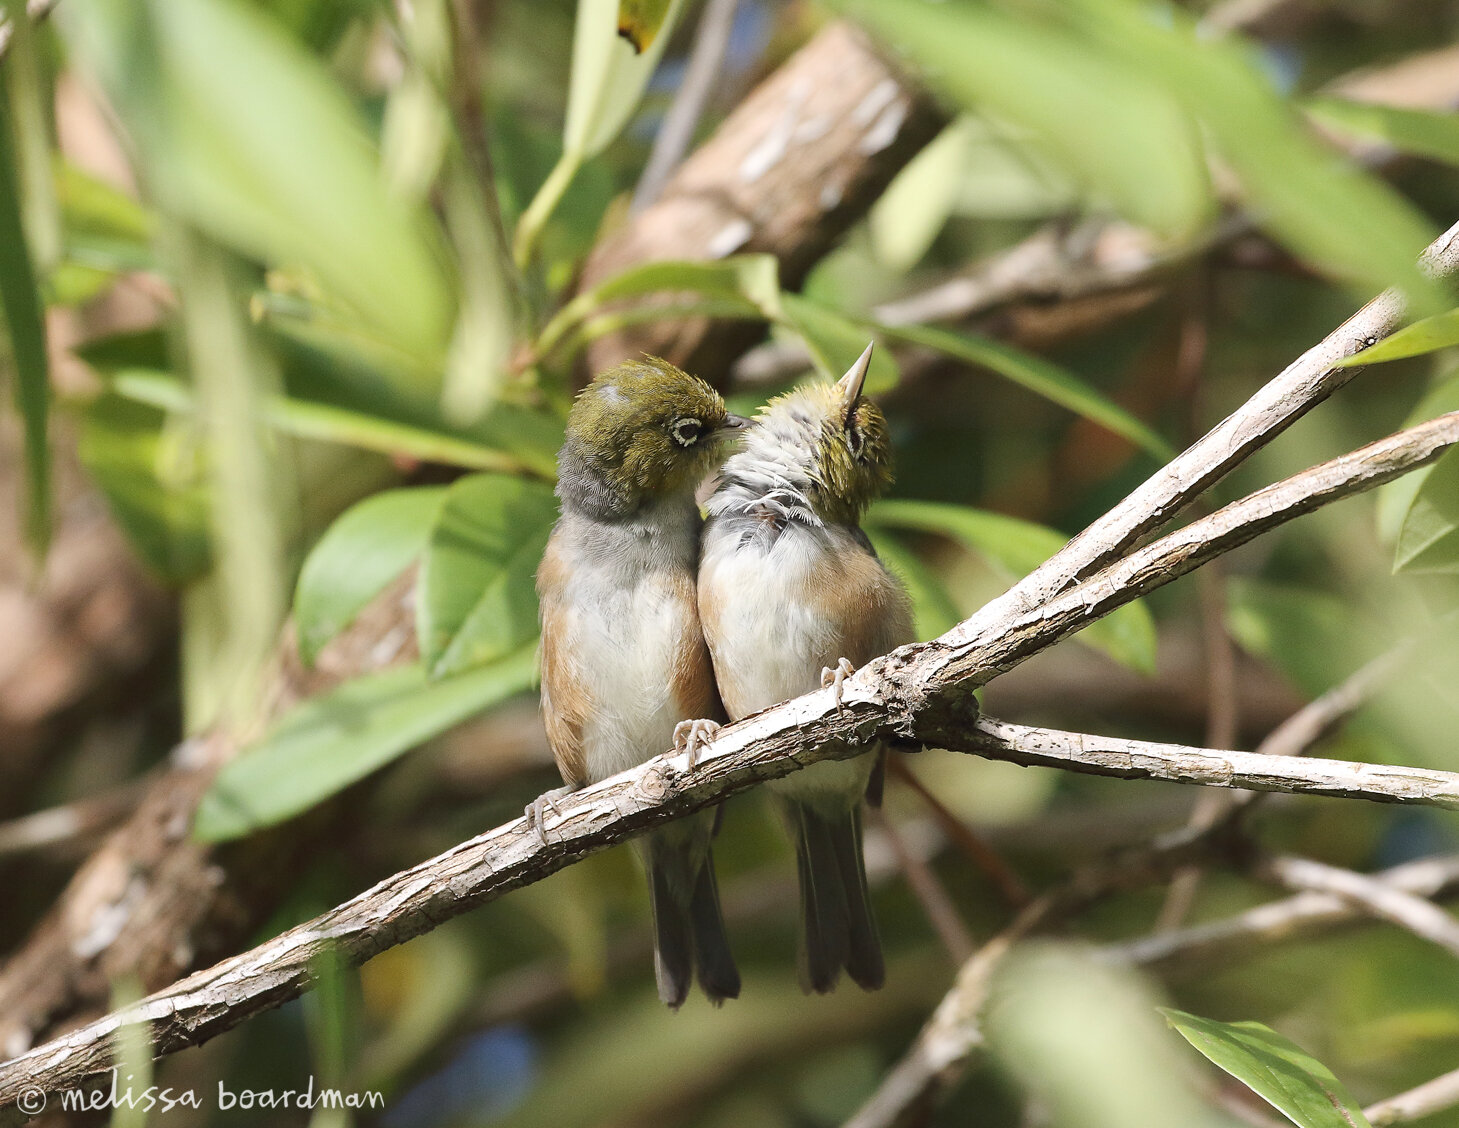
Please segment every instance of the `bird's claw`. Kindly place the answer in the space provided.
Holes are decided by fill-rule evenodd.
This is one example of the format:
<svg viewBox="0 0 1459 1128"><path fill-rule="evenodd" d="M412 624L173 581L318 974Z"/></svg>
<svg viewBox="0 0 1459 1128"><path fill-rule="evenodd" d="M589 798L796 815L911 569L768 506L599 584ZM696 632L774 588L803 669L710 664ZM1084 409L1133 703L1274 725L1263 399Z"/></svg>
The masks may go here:
<svg viewBox="0 0 1459 1128"><path fill-rule="evenodd" d="M544 824L545 811L549 810L560 819L563 815L557 801L573 793L578 789L570 784L543 793L526 806L524 813L527 823L527 829L536 834L540 844L545 845L547 841Z"/></svg>
<svg viewBox="0 0 1459 1128"><path fill-rule="evenodd" d="M683 720L676 725L674 732L674 746L676 753L684 753L687 758L687 770L692 772L697 765L700 746L713 740L722 726L719 722L707 719Z"/></svg>
<svg viewBox="0 0 1459 1128"><path fill-rule="evenodd" d="M855 668L847 658L841 657L835 668L827 667L822 669L821 682L822 688L834 688L836 709L838 713L844 712L843 697L845 680L855 673Z"/></svg>

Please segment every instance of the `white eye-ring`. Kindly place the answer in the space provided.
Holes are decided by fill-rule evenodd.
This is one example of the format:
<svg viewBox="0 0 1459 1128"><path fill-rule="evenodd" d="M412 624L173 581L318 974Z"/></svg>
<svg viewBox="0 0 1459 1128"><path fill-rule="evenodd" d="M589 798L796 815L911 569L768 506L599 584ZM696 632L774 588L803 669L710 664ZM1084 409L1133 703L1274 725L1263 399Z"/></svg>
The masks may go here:
<svg viewBox="0 0 1459 1128"><path fill-rule="evenodd" d="M670 433L675 442L684 447L689 447L696 443L701 437L703 432L703 422L696 417L683 417L674 421L670 427Z"/></svg>

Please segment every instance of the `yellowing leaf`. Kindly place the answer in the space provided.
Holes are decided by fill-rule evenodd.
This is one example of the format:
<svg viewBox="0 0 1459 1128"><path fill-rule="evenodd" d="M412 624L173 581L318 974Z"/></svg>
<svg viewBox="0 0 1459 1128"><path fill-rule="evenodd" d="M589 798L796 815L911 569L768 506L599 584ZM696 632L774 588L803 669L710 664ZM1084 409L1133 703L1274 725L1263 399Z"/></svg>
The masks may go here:
<svg viewBox="0 0 1459 1128"><path fill-rule="evenodd" d="M636 54L640 54L652 45L662 29L669 13L672 0L620 0L618 8L618 34L631 44Z"/></svg>

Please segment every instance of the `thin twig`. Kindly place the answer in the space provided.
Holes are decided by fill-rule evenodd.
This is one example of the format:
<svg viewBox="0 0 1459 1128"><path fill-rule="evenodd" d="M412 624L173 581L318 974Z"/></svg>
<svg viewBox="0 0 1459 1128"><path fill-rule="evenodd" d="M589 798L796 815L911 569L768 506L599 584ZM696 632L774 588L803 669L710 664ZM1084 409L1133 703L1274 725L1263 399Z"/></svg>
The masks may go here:
<svg viewBox="0 0 1459 1128"><path fill-rule="evenodd" d="M1261 869L1289 889L1331 893L1350 901L1377 918L1390 922L1442 948L1459 958L1459 922L1426 899L1395 888L1377 878L1309 859L1294 857L1277 857L1265 862Z"/></svg>
<svg viewBox="0 0 1459 1128"><path fill-rule="evenodd" d="M1398 293L1389 290L1373 300L1257 392L1244 405L1144 483L1032 573L958 627L958 636L972 642L1013 614L1038 606L1120 555L1141 536L1176 516L1184 507L1259 448L1352 379L1359 368L1335 368L1334 364L1387 335L1401 324L1406 303ZM1436 276L1451 275L1459 265L1459 224L1455 224L1426 249L1422 258L1425 269Z"/></svg>
<svg viewBox="0 0 1459 1128"><path fill-rule="evenodd" d="M0 856L28 853L59 846L72 844L110 829L133 809L144 786L143 781L134 781L108 793L37 812L0 824Z"/></svg>
<svg viewBox="0 0 1459 1128"><path fill-rule="evenodd" d="M1406 639L1363 666L1336 686L1320 695L1273 730L1258 746L1257 751L1265 755L1282 756L1300 756L1313 747L1336 726L1363 706L1411 655L1416 645L1414 639Z"/></svg>
<svg viewBox="0 0 1459 1128"><path fill-rule="evenodd" d="M981 1015L993 969L1016 941L1108 891L1160 880L1168 873L1208 856L1221 839L1209 837L1229 824L1200 829L1188 827L1078 875L1038 901L962 967L949 992L902 1058L883 1079L877 1090L843 1128L884 1128L916 1122L916 1113L930 1108L962 1075L972 1056L983 1046ZM1279 902L1258 907L1228 919L1172 932L1153 934L1100 949L1101 957L1112 962L1165 967L1177 961L1208 965L1213 960L1269 942L1298 940L1371 915L1353 901L1329 892L1305 892ZM1459 891L1459 854L1408 863L1375 876L1373 882L1411 897L1434 897Z"/></svg>
<svg viewBox="0 0 1459 1128"><path fill-rule="evenodd" d="M1236 688L1236 657L1234 644L1225 626L1226 586L1223 562L1217 561L1199 575L1197 585L1202 639L1204 644L1207 709L1204 742L1207 747L1235 748L1239 736L1240 704ZM1203 380L1209 340L1209 282L1206 271L1199 271L1192 280L1181 325L1176 360L1176 381L1179 394L1187 406L1184 429L1187 444L1199 435ZM1202 870L1191 866L1174 874L1155 924L1155 931L1172 931L1185 921L1198 895ZM1191 825L1203 825L1215 812L1225 793L1207 792L1198 797L1191 816Z"/></svg>
<svg viewBox="0 0 1459 1128"><path fill-rule="evenodd" d="M708 0L700 17L695 40L680 86L655 138L651 152L633 195L630 214L636 215L657 200L668 180L688 151L705 108L718 80L732 32L738 0Z"/></svg>
<svg viewBox="0 0 1459 1128"><path fill-rule="evenodd" d="M1420 1119L1459 1104L1459 1069L1433 1079L1408 1091L1375 1103L1364 1110L1365 1115L1374 1128Z"/></svg>
<svg viewBox="0 0 1459 1128"><path fill-rule="evenodd" d="M875 826L882 831L909 886L921 905L928 920L954 965L962 965L975 951L973 940L945 888L927 862L914 854L902 840L898 827L879 809L872 808L869 812Z"/></svg>
<svg viewBox="0 0 1459 1128"><path fill-rule="evenodd" d="M1436 459L1459 438L1459 412L1451 412L1322 464L1252 494L1124 556L1095 574L1068 575L1081 558L1104 562L1114 551L1085 530L1030 576L1042 576L1043 598L1000 596L935 641L918 649L917 657L896 673L926 684L946 676L968 676L979 686L1097 618L1294 518L1334 500L1370 489ZM873 661L845 683L849 695L879 676L885 663ZM1166 492L1162 474L1136 493ZM1120 523L1107 516L1090 528ZM987 610L996 604L1002 609L995 618ZM1112 514L1126 512L1128 503L1121 503ZM1119 540L1118 527L1107 534ZM1183 454L1171 468L1187 461ZM1130 516L1129 524L1146 524Z"/></svg>
<svg viewBox="0 0 1459 1128"><path fill-rule="evenodd" d="M888 772L894 778L905 784L920 797L943 832L993 884L1007 903L1014 908L1021 908L1029 903L1032 897L1024 883L995 850L954 813L948 809L899 756L891 756L888 761Z"/></svg>
<svg viewBox="0 0 1459 1128"><path fill-rule="evenodd" d="M1223 846L1223 837L1215 827L1197 833L1184 829L1082 868L1055 889L1044 894L1024 908L1012 922L961 966L953 985L901 1060L885 1075L873 1096L845 1123L844 1128L890 1128L894 1125L919 1122L941 1094L956 1080L970 1056L984 1044L980 1017L995 973L1008 953L1023 939L1107 895L1165 879L1174 869Z"/></svg>
<svg viewBox="0 0 1459 1128"><path fill-rule="evenodd" d="M1340 926L1372 917L1354 902L1333 893L1304 892L1292 897L1259 906L1227 918L1161 934L1153 934L1106 946L1102 951L1106 959L1160 969L1167 973L1180 966L1205 968L1218 961L1246 953L1277 940L1299 940ZM1459 854L1405 863L1375 875L1371 879L1410 896L1430 899L1453 895L1459 888Z"/></svg>

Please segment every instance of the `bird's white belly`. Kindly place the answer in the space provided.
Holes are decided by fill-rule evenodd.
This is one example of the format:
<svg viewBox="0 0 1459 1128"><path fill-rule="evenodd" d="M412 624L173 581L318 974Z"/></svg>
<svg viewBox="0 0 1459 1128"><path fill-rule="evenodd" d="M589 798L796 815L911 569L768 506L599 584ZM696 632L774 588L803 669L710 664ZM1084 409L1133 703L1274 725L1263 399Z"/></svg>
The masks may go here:
<svg viewBox="0 0 1459 1128"><path fill-rule="evenodd" d="M750 547L737 551L723 551L724 543L710 543L700 575L700 605L714 599L717 611L704 617L717 681L731 721L821 687L821 670L835 667L842 656L840 631L810 596L812 577L825 562L818 559L815 542L797 544L782 537L777 550L769 553ZM796 798L863 793L875 760L870 754L847 761L825 761L766 785L776 792Z"/></svg>
<svg viewBox="0 0 1459 1128"><path fill-rule="evenodd" d="M591 672L593 709L587 717L582 735L588 778L595 782L635 766L672 747L674 727L682 719L673 692L674 668L688 624L683 603L662 583L650 577L640 584L579 602L570 636L582 669Z"/></svg>

